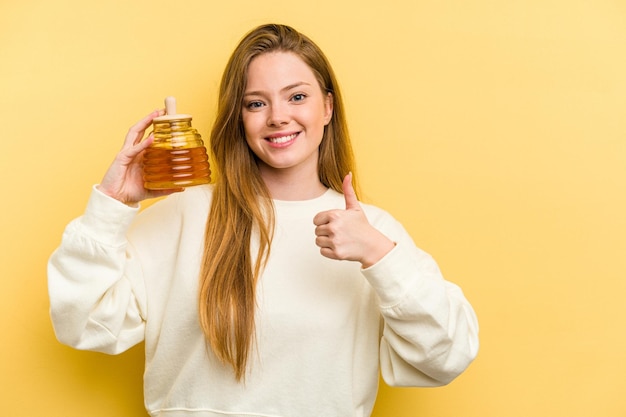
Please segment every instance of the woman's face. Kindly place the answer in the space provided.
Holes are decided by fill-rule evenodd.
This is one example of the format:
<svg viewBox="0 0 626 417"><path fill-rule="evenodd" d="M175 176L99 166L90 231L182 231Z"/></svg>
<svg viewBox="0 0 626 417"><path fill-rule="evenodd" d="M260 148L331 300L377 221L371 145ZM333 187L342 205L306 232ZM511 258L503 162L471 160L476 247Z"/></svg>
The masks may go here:
<svg viewBox="0 0 626 417"><path fill-rule="evenodd" d="M323 91L309 66L296 55L288 52L272 52L259 55L251 61L248 69L247 82L242 109L242 115L247 144L258 158L261 172L287 173L305 170L312 170L317 173L318 154L325 127L332 118L332 95Z"/></svg>

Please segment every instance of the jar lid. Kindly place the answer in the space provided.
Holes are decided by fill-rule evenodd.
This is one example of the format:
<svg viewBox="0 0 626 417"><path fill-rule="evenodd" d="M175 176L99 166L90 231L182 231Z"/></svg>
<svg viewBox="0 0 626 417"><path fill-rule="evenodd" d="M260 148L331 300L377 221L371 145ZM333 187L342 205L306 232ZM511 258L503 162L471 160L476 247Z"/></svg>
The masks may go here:
<svg viewBox="0 0 626 417"><path fill-rule="evenodd" d="M174 96L169 96L165 98L165 104L166 114L155 118L152 120L157 122L161 121L178 120L192 119L192 116L188 114L176 114L176 100Z"/></svg>

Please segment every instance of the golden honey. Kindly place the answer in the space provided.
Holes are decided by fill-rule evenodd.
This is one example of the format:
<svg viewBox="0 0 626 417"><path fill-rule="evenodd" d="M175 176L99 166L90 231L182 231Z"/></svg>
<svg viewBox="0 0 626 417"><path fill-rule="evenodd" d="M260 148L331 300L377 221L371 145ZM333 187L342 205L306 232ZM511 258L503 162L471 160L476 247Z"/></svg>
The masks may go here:
<svg viewBox="0 0 626 417"><path fill-rule="evenodd" d="M176 114L174 97L167 97L166 102L166 115L158 117L153 120L154 140L150 147L144 152L143 169L144 187L153 190L184 187L210 183L210 169L207 151L200 135L191 125L192 116L183 114Z"/></svg>

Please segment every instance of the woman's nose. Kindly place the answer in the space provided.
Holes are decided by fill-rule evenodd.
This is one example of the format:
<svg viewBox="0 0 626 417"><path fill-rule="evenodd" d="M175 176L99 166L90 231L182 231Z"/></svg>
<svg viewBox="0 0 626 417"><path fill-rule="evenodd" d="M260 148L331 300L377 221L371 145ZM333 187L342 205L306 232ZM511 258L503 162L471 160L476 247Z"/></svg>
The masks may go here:
<svg viewBox="0 0 626 417"><path fill-rule="evenodd" d="M285 106L279 104L279 105L271 105L268 113L267 126L274 127L284 125L288 123L289 119L288 111Z"/></svg>

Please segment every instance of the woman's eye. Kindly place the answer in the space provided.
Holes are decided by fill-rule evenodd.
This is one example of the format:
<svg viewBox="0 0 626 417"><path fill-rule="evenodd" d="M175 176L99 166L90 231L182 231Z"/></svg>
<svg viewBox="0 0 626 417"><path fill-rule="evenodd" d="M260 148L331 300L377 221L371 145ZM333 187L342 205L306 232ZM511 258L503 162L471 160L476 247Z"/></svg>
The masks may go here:
<svg viewBox="0 0 626 417"><path fill-rule="evenodd" d="M298 102L296 101L301 101L305 99L306 97L306 95L301 93L299 93L292 96L292 100Z"/></svg>
<svg viewBox="0 0 626 417"><path fill-rule="evenodd" d="M246 108L250 109L251 110L257 109L263 106L263 103L259 101L252 101L246 104Z"/></svg>

